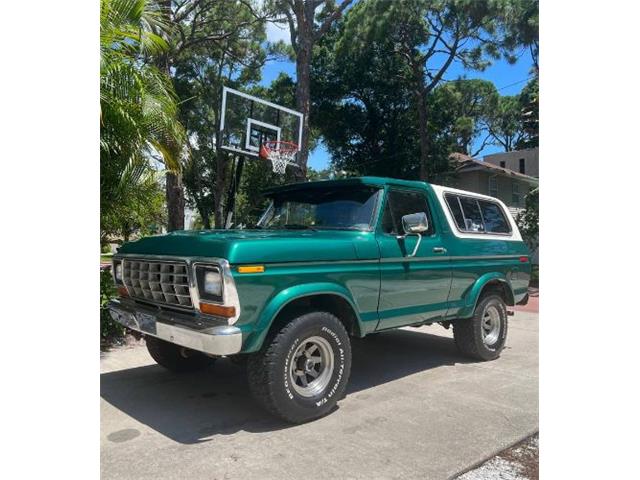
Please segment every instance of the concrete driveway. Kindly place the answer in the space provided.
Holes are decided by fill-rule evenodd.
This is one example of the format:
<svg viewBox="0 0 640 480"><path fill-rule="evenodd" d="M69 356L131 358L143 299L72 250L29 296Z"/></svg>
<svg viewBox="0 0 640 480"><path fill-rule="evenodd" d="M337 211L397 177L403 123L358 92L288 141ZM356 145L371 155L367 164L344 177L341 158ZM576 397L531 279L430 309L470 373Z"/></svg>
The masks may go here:
<svg viewBox="0 0 640 480"><path fill-rule="evenodd" d="M518 311L510 320L508 344L500 359L486 363L472 363L457 354L450 331L438 326L392 331L355 342L352 374L347 396L332 415L308 424L291 427L262 412L250 396L242 369L223 358L211 370L194 374L175 375L154 364L144 346L115 349L101 357L101 479L332 479L444 479L454 477L538 429L538 314Z"/></svg>

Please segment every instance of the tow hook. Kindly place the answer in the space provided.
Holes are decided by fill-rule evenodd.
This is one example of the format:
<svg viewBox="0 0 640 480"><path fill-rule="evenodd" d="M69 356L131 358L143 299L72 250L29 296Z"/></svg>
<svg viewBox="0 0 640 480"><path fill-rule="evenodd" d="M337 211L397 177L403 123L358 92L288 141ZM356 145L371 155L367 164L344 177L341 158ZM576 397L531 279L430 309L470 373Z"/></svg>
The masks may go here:
<svg viewBox="0 0 640 480"><path fill-rule="evenodd" d="M442 322L441 323L441 324L444 328L448 330L450 328L451 324L451 322L449 321L444 321Z"/></svg>

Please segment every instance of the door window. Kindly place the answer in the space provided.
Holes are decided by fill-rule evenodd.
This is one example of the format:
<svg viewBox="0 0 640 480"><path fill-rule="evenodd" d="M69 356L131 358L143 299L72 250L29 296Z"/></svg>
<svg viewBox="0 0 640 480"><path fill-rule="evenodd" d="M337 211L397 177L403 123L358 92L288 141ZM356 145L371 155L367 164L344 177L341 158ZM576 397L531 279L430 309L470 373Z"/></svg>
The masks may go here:
<svg viewBox="0 0 640 480"><path fill-rule="evenodd" d="M396 234L403 234L404 232L402 225L402 216L410 214L424 212L427 216L429 224L429 230L425 233L428 235L434 232L433 222L430 215L426 196L420 192L393 190L389 190L382 220L382 229L384 233Z"/></svg>

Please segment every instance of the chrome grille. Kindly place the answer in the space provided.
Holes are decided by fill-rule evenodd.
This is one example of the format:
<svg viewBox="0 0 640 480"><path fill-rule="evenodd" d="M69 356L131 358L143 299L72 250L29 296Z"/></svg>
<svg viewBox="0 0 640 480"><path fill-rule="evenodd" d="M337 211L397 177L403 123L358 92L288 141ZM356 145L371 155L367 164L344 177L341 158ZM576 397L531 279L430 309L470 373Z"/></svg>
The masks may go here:
<svg viewBox="0 0 640 480"><path fill-rule="evenodd" d="M189 287L189 282L187 266L185 262L175 262L135 260L125 259L123 266L123 281L129 292L130 296L154 302L188 308L193 308Z"/></svg>

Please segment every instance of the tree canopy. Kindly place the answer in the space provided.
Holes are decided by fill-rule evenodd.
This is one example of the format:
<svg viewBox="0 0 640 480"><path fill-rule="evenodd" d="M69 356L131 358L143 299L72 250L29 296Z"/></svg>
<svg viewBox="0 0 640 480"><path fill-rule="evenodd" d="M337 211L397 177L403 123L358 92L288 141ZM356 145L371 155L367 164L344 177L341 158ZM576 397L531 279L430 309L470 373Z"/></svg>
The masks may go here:
<svg viewBox="0 0 640 480"><path fill-rule="evenodd" d="M296 85L295 94L297 110L303 113L304 117L303 123L302 142L300 146L299 161L302 166L299 173L296 177L300 179L306 177L307 162L309 153L311 128L310 119L312 114L311 109L311 71L313 59L314 47L341 17L354 0L342 0L339 4L334 0L268 0L266 4L266 12L274 22L285 24L288 28L290 33L292 56L295 60L296 66Z"/></svg>
<svg viewBox="0 0 640 480"><path fill-rule="evenodd" d="M179 159L184 140L184 130L177 118L178 110L178 99L170 81L160 70L146 61L147 56L160 54L168 48L168 44L157 32L166 28L156 5L142 0L101 0L100 33L100 148L101 170L101 217L103 225L113 223L104 219L126 209L131 198L138 198L141 192L133 193L138 186L144 190L145 178L149 173L151 155L155 154L162 160L167 168L176 171L180 169Z"/></svg>
<svg viewBox="0 0 640 480"><path fill-rule="evenodd" d="M342 56L365 48L373 42L383 46L385 54L396 56L401 65L395 73L412 93L414 107L418 115L418 131L420 143L420 178L426 181L437 160L437 149L435 153L429 143L429 124L428 96L445 78L445 74L456 61L467 70L484 70L492 61L504 56L511 62L515 61L513 51L519 39L512 34L512 13L518 2L482 0L405 0L401 1L385 0L362 0L350 10L344 21L344 29L336 45L338 55Z"/></svg>
<svg viewBox="0 0 640 480"><path fill-rule="evenodd" d="M203 228L224 227L232 203L228 190L234 182L239 186L235 224L252 225L265 205L259 191L273 184L328 175L374 174L410 179L434 178L451 169L450 154L456 152L474 156L490 145L505 151L538 146L538 0L362 0L356 1L302 0L101 0L101 141L102 238L126 238L137 233L149 233L148 225L181 228L184 203L197 211ZM306 119L302 156L322 142L331 155L330 171L290 170L284 178L273 174L267 161L249 161L234 175L234 157L218 149L221 94L224 85L303 111ZM493 82L473 77L501 57L511 62L524 53L531 54L533 78L518 95L502 95ZM295 78L283 73L268 86L262 83L264 65L276 58L295 61ZM270 43L265 32L270 21L289 29L291 44ZM164 181L154 171L159 165L169 171ZM166 202L159 197L166 187Z"/></svg>
<svg viewBox="0 0 640 480"><path fill-rule="evenodd" d="M205 228L210 228L212 219L217 229L224 225L226 192L230 176L231 158L224 152L218 149L221 97L222 87L243 88L260 80L262 67L270 55L278 54L277 49L266 47L265 23L248 2L212 2L194 29L194 39L179 43L180 49L172 61L173 72L172 77L177 92L183 100L180 117L188 132L188 142L190 149L190 157L185 166L184 181L188 204L197 210ZM180 16L179 28L189 31L190 17Z"/></svg>

